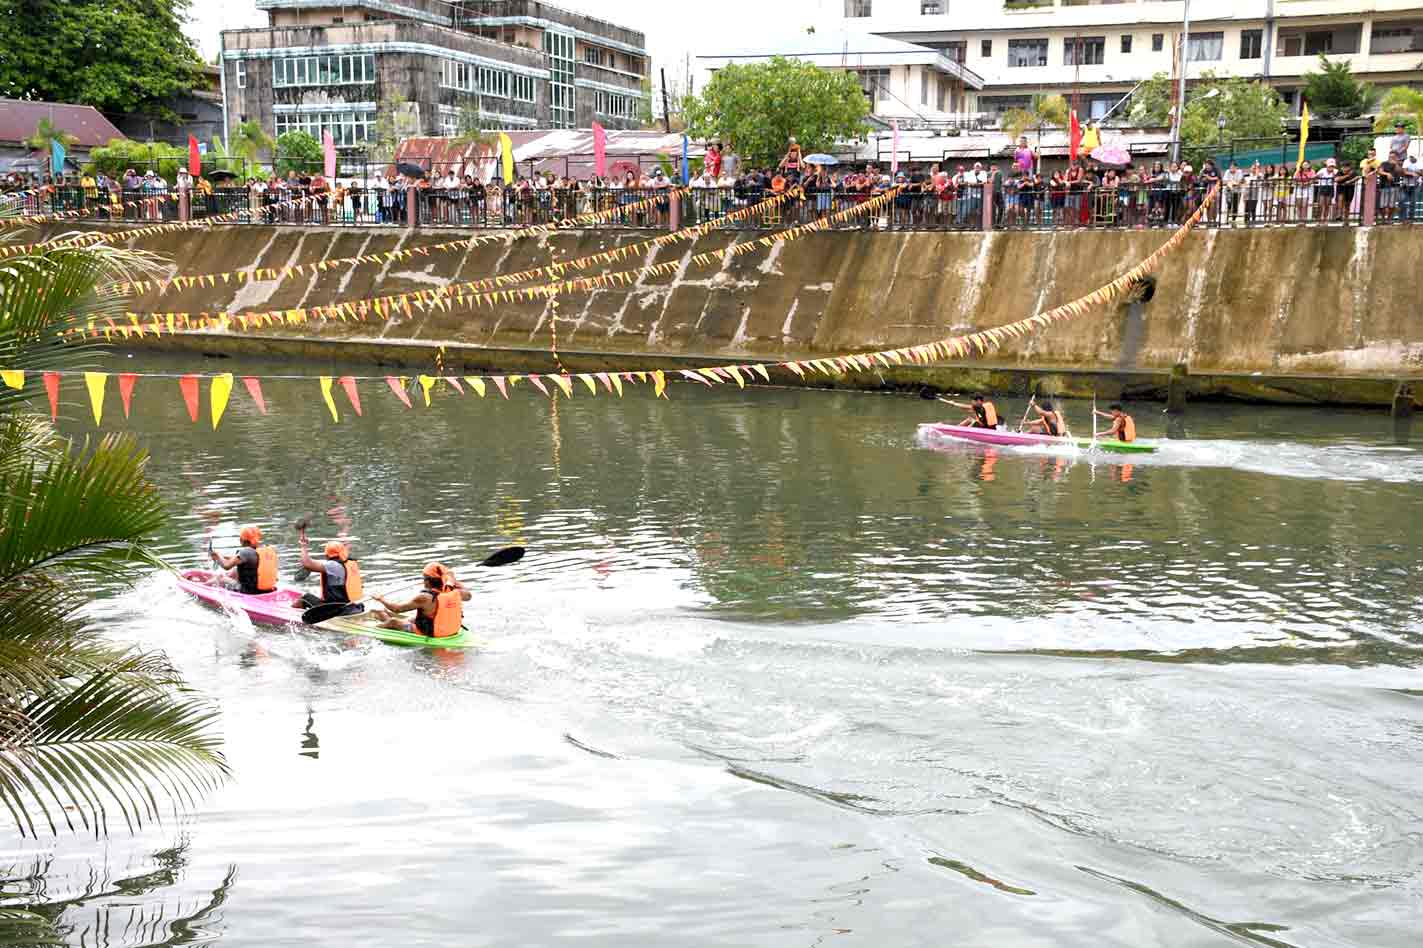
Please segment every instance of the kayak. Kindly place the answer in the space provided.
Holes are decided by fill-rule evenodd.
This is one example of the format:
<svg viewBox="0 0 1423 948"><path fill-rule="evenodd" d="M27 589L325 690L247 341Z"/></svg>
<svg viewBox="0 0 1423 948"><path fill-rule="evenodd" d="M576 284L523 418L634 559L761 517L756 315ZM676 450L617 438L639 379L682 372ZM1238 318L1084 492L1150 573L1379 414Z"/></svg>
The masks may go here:
<svg viewBox="0 0 1423 948"><path fill-rule="evenodd" d="M1011 447L1039 447L1072 448L1080 450L1095 450L1114 453L1155 453L1158 449L1158 444L1143 441L1125 442L1054 436L1027 432L1017 432L1004 429L990 429L938 423L920 425L920 430L934 435L982 444Z"/></svg>
<svg viewBox="0 0 1423 948"><path fill-rule="evenodd" d="M301 625L304 609L297 604L302 595L301 591L282 587L270 593L249 595L211 584L214 573L203 570L189 570L181 573L177 580L178 587L205 604L222 609L237 609L246 614L254 624L274 626ZM327 620L309 628L346 635L368 637L399 646L442 648L470 648L486 644L467 630L461 630L457 635L440 639L398 630L380 628L372 615L361 613Z"/></svg>

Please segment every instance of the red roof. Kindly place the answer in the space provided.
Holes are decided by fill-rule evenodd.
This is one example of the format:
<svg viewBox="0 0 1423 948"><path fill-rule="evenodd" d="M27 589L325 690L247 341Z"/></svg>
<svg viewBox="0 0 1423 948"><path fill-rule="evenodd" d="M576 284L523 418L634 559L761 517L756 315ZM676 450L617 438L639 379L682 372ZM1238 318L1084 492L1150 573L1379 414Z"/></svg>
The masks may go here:
<svg viewBox="0 0 1423 948"><path fill-rule="evenodd" d="M0 142L20 142L34 135L39 120L47 118L59 129L78 138L76 147L87 149L106 144L110 139L126 137L93 106L7 99L0 99Z"/></svg>
<svg viewBox="0 0 1423 948"><path fill-rule="evenodd" d="M581 178L591 177L593 170L593 138L591 129L565 129L561 130L508 130L519 176L526 175L530 169ZM450 138L415 137L403 140L397 147L396 160L412 162L439 173L469 174L488 182L497 171L498 144L484 146L461 144ZM607 152L609 168L620 162L649 169L657 166L658 155L680 160L683 134L648 130L607 130ZM704 153L703 142L689 142L689 158L701 158Z"/></svg>

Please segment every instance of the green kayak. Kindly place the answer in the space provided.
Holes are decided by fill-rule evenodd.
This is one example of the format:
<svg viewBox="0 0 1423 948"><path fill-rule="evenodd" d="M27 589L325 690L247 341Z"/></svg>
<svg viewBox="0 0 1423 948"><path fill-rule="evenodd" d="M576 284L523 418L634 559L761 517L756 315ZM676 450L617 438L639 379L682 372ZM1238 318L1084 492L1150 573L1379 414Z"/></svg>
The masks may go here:
<svg viewBox="0 0 1423 948"><path fill-rule="evenodd" d="M1154 453L1158 451L1158 446L1154 443L1142 441L1124 442L1113 440L1096 440L1079 438L1075 441L1080 450L1098 450L1114 453Z"/></svg>
<svg viewBox="0 0 1423 948"><path fill-rule="evenodd" d="M456 635L438 639L416 633L381 628L371 615L362 613L352 616L332 618L317 624L311 628L342 634L373 638L391 644L400 646L451 649L465 649L487 646L487 642L464 628Z"/></svg>

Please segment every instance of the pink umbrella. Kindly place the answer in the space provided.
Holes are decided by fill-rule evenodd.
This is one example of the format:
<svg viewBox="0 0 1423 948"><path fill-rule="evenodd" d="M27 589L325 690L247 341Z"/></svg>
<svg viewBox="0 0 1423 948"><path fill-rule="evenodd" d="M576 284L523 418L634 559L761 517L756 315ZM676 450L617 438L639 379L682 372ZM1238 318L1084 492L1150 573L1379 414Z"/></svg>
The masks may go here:
<svg viewBox="0 0 1423 948"><path fill-rule="evenodd" d="M1131 155L1125 149L1111 145L1102 145L1090 151L1090 157L1094 160L1103 164L1112 165L1125 165L1131 161Z"/></svg>

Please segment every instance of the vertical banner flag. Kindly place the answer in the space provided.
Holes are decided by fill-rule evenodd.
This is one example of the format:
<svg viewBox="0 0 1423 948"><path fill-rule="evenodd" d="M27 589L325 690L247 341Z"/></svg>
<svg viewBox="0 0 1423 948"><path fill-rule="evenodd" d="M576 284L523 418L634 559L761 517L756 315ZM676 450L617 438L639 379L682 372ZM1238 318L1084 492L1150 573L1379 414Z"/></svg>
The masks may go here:
<svg viewBox="0 0 1423 948"><path fill-rule="evenodd" d="M43 379L51 409L51 421L57 420L57 413L60 379L59 373L53 372L44 372Z"/></svg>
<svg viewBox="0 0 1423 948"><path fill-rule="evenodd" d="M335 179L337 170L336 159L336 152L333 138L329 129L324 129L322 134L323 140L324 175L328 180Z"/></svg>
<svg viewBox="0 0 1423 948"><path fill-rule="evenodd" d="M1298 172L1303 166L1306 159L1306 147L1308 139L1310 124L1310 114L1307 102L1303 103L1300 125L1300 139L1296 170Z"/></svg>
<svg viewBox="0 0 1423 948"><path fill-rule="evenodd" d="M891 167L890 171L891 175L897 174L899 165L899 129L897 120L892 120L892 127L893 131L892 140Z"/></svg>
<svg viewBox="0 0 1423 948"><path fill-rule="evenodd" d="M190 134L188 138L188 172L195 178L199 177L201 173L201 154L198 142L194 136Z"/></svg>
<svg viewBox="0 0 1423 948"><path fill-rule="evenodd" d="M90 400L91 408L96 427L100 425L102 416L104 395L107 378L107 374L98 372L85 372L84 377Z"/></svg>
<svg viewBox="0 0 1423 948"><path fill-rule="evenodd" d="M499 136L502 170L502 177L505 185L512 185L514 181L514 159L511 139L507 134L501 132Z"/></svg>
<svg viewBox="0 0 1423 948"><path fill-rule="evenodd" d="M1082 141L1083 135L1077 112L1074 108L1070 114L1070 160L1074 161L1078 160L1080 146Z"/></svg>
<svg viewBox="0 0 1423 948"><path fill-rule="evenodd" d="M689 152L689 141L688 136L684 134L682 138L681 177L681 183L685 186L690 183Z"/></svg>
<svg viewBox="0 0 1423 948"><path fill-rule="evenodd" d="M210 412L212 429L216 430L228 403L234 382L234 376L230 373L223 373L212 377L210 389Z"/></svg>
<svg viewBox="0 0 1423 948"><path fill-rule="evenodd" d="M58 139L51 139L51 175L58 175L63 173L64 164L66 156L66 151L62 142Z"/></svg>
<svg viewBox="0 0 1423 948"><path fill-rule="evenodd" d="M607 137L605 129L595 120L592 125L594 156L594 174L598 177L602 178L607 176L606 159L606 147Z"/></svg>

